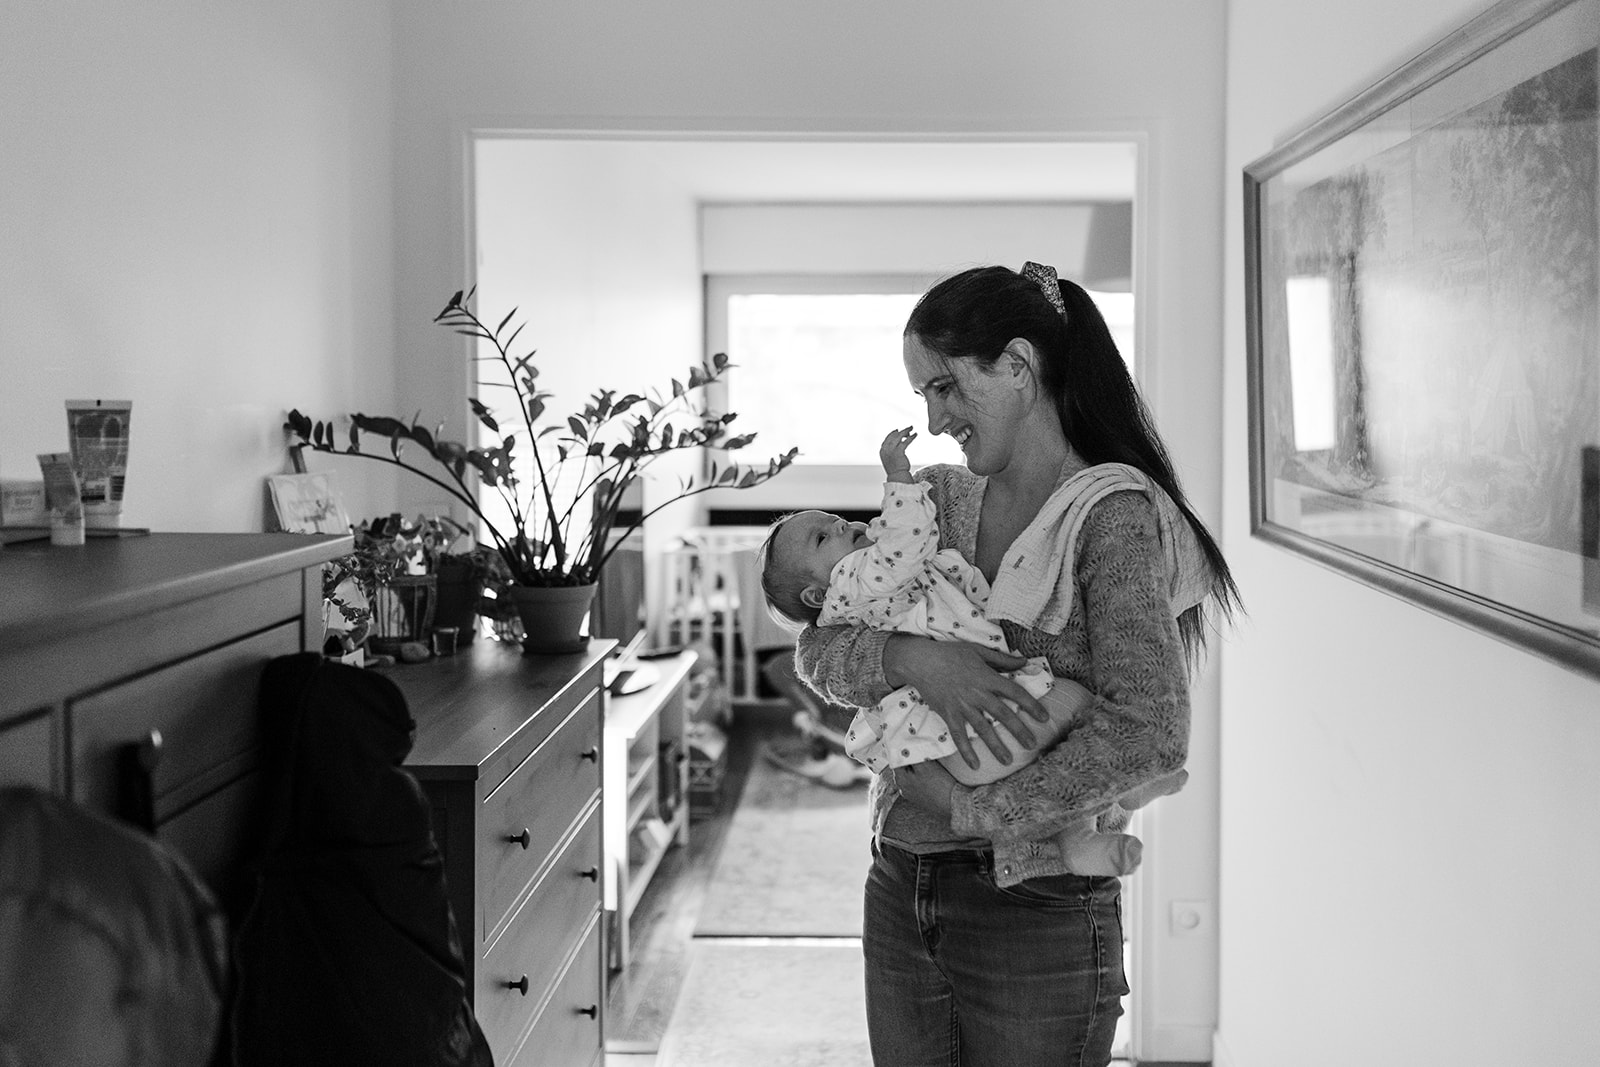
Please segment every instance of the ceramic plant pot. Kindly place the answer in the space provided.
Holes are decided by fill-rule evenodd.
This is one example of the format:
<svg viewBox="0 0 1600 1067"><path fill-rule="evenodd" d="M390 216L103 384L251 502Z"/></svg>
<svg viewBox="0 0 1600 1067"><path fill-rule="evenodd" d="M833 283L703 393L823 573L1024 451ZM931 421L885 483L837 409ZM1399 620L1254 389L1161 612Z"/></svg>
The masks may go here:
<svg viewBox="0 0 1600 1067"><path fill-rule="evenodd" d="M583 631L583 624L595 594L596 584L577 586L511 586L509 591L523 624L525 635L523 647L527 654L552 654L578 652L587 648L587 639Z"/></svg>

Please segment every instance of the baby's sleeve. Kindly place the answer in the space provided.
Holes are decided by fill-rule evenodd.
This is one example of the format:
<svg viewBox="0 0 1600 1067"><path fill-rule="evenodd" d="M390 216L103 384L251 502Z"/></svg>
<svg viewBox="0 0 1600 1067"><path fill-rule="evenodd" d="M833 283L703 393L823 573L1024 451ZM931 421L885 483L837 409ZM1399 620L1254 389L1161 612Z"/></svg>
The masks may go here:
<svg viewBox="0 0 1600 1067"><path fill-rule="evenodd" d="M885 486L882 510L868 525L875 542L865 553L865 564L898 583L917 573L938 551L940 534L935 506L925 483L903 483L887 482Z"/></svg>

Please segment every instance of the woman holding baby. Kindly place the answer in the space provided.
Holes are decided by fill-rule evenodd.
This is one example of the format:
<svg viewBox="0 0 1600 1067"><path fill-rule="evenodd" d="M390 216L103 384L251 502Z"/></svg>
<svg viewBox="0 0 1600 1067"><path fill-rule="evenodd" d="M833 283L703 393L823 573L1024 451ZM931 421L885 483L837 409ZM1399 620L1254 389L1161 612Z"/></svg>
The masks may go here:
<svg viewBox="0 0 1600 1067"><path fill-rule="evenodd" d="M1062 739L1027 765L987 785L963 786L936 761L888 768L873 784L874 860L866 885L864 927L868 1023L876 1065L1106 1065L1124 994L1119 879L1071 872L1054 835L1089 816L1103 833L1121 832L1129 817L1117 800L1181 771L1187 753L1190 671L1213 620L1238 608L1237 590L1217 544L1188 504L1145 406L1091 298L1050 268L1029 262L1020 273L1003 267L975 268L941 282L923 295L906 324L903 356L909 384L926 402L929 433L952 435L965 453L965 466L941 465L917 471L938 509L941 548L958 550L992 587L985 615L1002 627L1010 652L862 626L808 626L799 637L796 662L802 677L832 702L865 708L908 685L943 719L963 760L975 767L980 743L1004 763L1014 758L995 727L1031 748L1030 724L1049 719L1043 704L1004 673L1042 656L1054 677L1074 681L1094 694Z"/></svg>

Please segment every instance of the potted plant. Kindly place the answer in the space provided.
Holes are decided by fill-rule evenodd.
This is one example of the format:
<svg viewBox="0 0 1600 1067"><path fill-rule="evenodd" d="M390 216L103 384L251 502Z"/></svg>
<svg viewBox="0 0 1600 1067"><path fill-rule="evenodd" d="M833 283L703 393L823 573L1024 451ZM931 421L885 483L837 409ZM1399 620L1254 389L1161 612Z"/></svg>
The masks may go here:
<svg viewBox="0 0 1600 1067"><path fill-rule="evenodd" d="M405 606L384 592L411 579L421 553L421 542L415 529L406 529L396 515L388 519L363 522L353 528L354 540L351 552L330 562L324 569L322 578L325 607L325 628L331 638L336 636L339 654L347 654L370 641L377 652L391 655L402 641L396 636L403 627ZM344 625L331 627L329 609L337 610Z"/></svg>
<svg viewBox="0 0 1600 1067"><path fill-rule="evenodd" d="M471 292L457 292L433 321L488 346L481 358L500 366L506 383L514 394L515 410L508 419L474 396L469 408L490 442L479 448L448 440L414 420L351 413L347 441L341 448L334 424L290 410L285 426L293 447L361 457L402 467L447 492L468 510L504 565L508 589L523 619L527 651L571 651L582 647L580 629L600 573L626 534L669 504L717 488L746 488L766 482L793 463L797 448L758 464L711 464L703 476L682 479L675 495L618 521L627 492L654 463L669 453L712 447L732 451L746 447L756 434L729 435L736 414L711 412L703 403L705 387L719 379L731 365L725 353L689 368L685 379L672 379L669 393L597 390L577 413L550 418L545 405L552 394L538 388L534 353L512 354L521 325L512 326L516 308L492 328L473 311ZM474 480L501 505L492 511L483 507L474 489ZM362 444L371 436L383 441L382 451L363 451ZM527 448L530 470L518 469L518 446Z"/></svg>

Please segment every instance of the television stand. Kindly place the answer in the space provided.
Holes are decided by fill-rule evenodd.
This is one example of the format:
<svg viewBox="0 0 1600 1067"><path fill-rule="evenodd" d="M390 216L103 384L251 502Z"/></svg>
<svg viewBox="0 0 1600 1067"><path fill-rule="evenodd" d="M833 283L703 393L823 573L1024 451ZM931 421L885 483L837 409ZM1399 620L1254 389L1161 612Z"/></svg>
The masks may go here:
<svg viewBox="0 0 1600 1067"><path fill-rule="evenodd" d="M688 679L698 655L691 650L644 664L631 665L624 659L607 689L603 738L604 849L608 871L605 894L610 930L610 966L613 971L626 970L630 957L630 919L667 850L689 840L688 770L689 760L686 740ZM631 668L633 679L655 674L656 679L635 690L618 683Z"/></svg>

